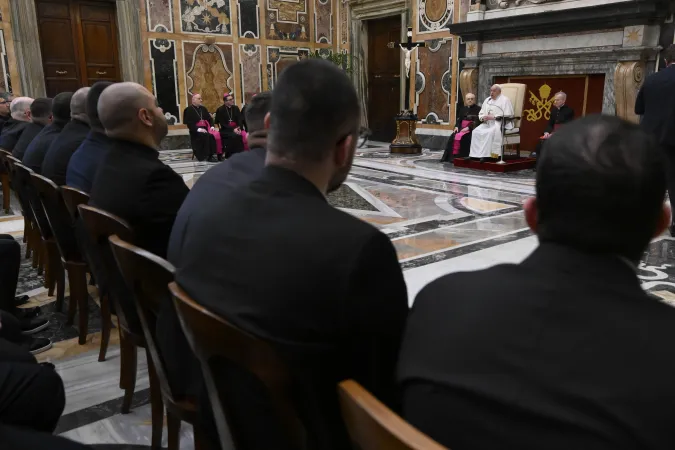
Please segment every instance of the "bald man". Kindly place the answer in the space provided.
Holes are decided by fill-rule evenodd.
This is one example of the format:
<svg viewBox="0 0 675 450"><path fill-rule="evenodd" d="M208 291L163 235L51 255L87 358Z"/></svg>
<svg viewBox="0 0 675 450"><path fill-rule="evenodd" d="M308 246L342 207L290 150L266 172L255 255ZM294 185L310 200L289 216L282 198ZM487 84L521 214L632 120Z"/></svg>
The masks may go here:
<svg viewBox="0 0 675 450"><path fill-rule="evenodd" d="M0 138L0 148L8 151L12 151L27 126L31 121L31 116L30 109L33 99L28 97L18 97L11 102L10 109L11 118L4 124Z"/></svg>
<svg viewBox="0 0 675 450"><path fill-rule="evenodd" d="M98 101L98 111L99 119L107 134L113 141L97 172L91 191L90 205L109 211L127 221L135 231L136 245L165 258L168 240L177 213L189 191L181 176L159 160L160 143L168 131L168 125L162 110L153 95L140 84L126 82L111 85L104 90Z"/></svg>
<svg viewBox="0 0 675 450"><path fill-rule="evenodd" d="M83 141L84 141L90 130L88 117L86 113L86 103L87 95L90 89L89 86L76 91L71 100L70 108L71 112L71 121L64 127L62 131L50 146L44 158L42 165L42 175L50 179L59 186L66 185L66 180L67 168L71 157Z"/></svg>

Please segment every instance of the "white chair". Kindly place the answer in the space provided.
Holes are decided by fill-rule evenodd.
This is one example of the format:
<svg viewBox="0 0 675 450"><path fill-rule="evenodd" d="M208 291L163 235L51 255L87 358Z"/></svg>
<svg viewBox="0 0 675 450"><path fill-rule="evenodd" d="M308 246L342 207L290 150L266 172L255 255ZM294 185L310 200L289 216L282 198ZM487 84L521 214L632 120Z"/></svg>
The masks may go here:
<svg viewBox="0 0 675 450"><path fill-rule="evenodd" d="M520 157L520 129L526 94L527 92L527 85L519 83L508 83L504 84L501 84L502 92L511 102L514 110L513 128L505 131L503 143L504 153L508 149L510 150L515 148L515 152L518 157Z"/></svg>

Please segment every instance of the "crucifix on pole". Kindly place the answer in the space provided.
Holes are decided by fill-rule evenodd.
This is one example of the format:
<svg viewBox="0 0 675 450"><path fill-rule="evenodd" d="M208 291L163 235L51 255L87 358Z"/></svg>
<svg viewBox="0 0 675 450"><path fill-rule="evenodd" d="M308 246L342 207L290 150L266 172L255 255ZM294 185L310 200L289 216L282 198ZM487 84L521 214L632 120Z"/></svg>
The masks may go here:
<svg viewBox="0 0 675 450"><path fill-rule="evenodd" d="M413 42L412 38L413 32L412 26L407 28L407 40L404 42L393 42L389 44L390 48L394 48L397 46L405 53L405 72L406 76L405 89L405 95L404 110L407 111L412 112L410 105L410 80L411 58L411 53L419 47L425 47L425 42Z"/></svg>

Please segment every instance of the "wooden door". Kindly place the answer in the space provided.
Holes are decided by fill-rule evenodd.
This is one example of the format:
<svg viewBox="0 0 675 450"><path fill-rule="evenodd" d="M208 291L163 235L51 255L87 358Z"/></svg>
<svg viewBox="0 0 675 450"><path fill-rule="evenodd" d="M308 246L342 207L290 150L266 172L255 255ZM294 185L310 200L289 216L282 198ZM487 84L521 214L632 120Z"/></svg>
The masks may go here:
<svg viewBox="0 0 675 450"><path fill-rule="evenodd" d="M400 41L401 26L400 15L386 18L368 21L368 121L372 134L372 139L377 141L390 142L394 139L396 133L394 117L400 112L400 77L401 51L397 48L389 48L388 43Z"/></svg>
<svg viewBox="0 0 675 450"><path fill-rule="evenodd" d="M115 3L107 0L35 0L47 94L50 98L62 91L74 91L81 87L90 86L98 81L120 81L120 76L116 24Z"/></svg>

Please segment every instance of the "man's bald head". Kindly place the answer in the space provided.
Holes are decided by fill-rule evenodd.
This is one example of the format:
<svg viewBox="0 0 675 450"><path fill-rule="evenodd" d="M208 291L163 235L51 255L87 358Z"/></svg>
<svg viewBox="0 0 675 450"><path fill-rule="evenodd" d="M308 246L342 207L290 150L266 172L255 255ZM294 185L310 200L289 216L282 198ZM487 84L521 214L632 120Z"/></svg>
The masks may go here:
<svg viewBox="0 0 675 450"><path fill-rule="evenodd" d="M107 135L112 138L129 140L151 146L156 147L168 131L168 125L161 109L157 105L156 98L144 87L134 82L125 82L111 85L104 90L99 98L98 107L99 120L105 129Z"/></svg>
<svg viewBox="0 0 675 450"><path fill-rule="evenodd" d="M23 121L30 121L30 107L34 100L29 97L19 97L14 99L11 103L10 108L10 113L12 117L16 120Z"/></svg>
<svg viewBox="0 0 675 450"><path fill-rule="evenodd" d="M88 93L90 89L89 87L84 87L77 90L73 95L71 102L71 118L79 120L88 123L90 122L86 113L86 102Z"/></svg>

